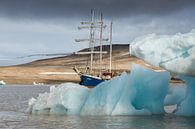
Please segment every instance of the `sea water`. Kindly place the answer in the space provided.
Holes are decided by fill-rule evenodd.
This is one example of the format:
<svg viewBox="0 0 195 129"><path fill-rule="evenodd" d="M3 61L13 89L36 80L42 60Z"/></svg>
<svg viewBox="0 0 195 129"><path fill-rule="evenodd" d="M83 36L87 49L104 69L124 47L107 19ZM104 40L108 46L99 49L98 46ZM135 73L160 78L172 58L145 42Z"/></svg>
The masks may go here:
<svg viewBox="0 0 195 129"><path fill-rule="evenodd" d="M195 129L195 117L179 117L172 114L157 115L145 116L77 116L73 115L69 116L59 115L32 115L25 112L28 106L29 99L33 97L37 97L39 93L49 92L49 86L30 86L32 85L24 86L5 86L0 88L0 129L74 129L131 129L187 129Z"/></svg>

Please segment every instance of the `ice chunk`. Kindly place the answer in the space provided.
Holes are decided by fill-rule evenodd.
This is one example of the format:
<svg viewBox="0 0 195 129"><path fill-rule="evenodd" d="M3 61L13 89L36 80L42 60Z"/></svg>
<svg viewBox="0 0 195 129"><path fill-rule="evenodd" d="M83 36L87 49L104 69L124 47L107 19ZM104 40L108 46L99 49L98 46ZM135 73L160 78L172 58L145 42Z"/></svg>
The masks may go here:
<svg viewBox="0 0 195 129"><path fill-rule="evenodd" d="M133 65L131 73L123 73L121 76L113 78L112 80L106 81L100 84L96 88L90 89L86 88L77 84L67 83L57 87L51 87L50 93L40 94L37 100L32 99L29 104L32 114L51 114L74 115L140 115L159 114L164 113L163 106L164 108L164 99L167 93L169 78L170 80L170 76L168 72L155 72L151 70L143 68L138 65Z"/></svg>
<svg viewBox="0 0 195 129"><path fill-rule="evenodd" d="M195 30L192 30L191 32L183 34L177 33L179 34L171 35L161 35L151 34L136 38L130 45L130 53L142 59L148 63L153 65L162 67L171 72L176 73L193 76L195 76Z"/></svg>
<svg viewBox="0 0 195 129"><path fill-rule="evenodd" d="M184 84L178 84L170 86L167 96L166 95L165 100L164 102L165 106L172 105L176 105L176 104L180 105L180 103L184 100L186 93L186 85Z"/></svg>
<svg viewBox="0 0 195 129"><path fill-rule="evenodd" d="M186 93L186 95L184 99L181 103L182 104L178 105L176 113L177 115L188 116L194 116L195 114L195 107L194 109L195 105L195 78L193 77L181 76L181 80L182 79L186 81L187 88Z"/></svg>
<svg viewBox="0 0 195 129"><path fill-rule="evenodd" d="M123 84L128 81L129 75L130 74L124 73L120 76L116 77L109 81L106 81L98 85L98 86L93 89L88 98L82 110L81 114L84 115L111 115L113 110L114 110L115 106L118 102L120 98L120 97L124 90L126 86L126 85Z"/></svg>
<svg viewBox="0 0 195 129"><path fill-rule="evenodd" d="M36 99L35 98L31 98L28 103L28 107L26 111L28 113L32 113L32 108L36 101Z"/></svg>
<svg viewBox="0 0 195 129"><path fill-rule="evenodd" d="M2 80L0 80L0 85L6 85L6 83Z"/></svg>
<svg viewBox="0 0 195 129"><path fill-rule="evenodd" d="M195 114L195 79L193 76L195 76L195 29L190 32L185 34L181 34L179 33L175 35L160 35L152 34L136 38L131 44L130 47L130 53L144 60L148 63L153 65L162 67L171 72L181 75L181 79L182 79L186 81L187 89L184 88L186 87L179 87L171 89L170 89L169 93L166 97L165 101L165 105L172 105L177 104L177 107L176 114L179 115L194 116Z"/></svg>
<svg viewBox="0 0 195 129"><path fill-rule="evenodd" d="M163 110L164 105L163 102L166 95L167 94L168 84L170 77L169 73L167 72L156 72L152 70L146 69L143 67L138 66L140 65L133 65L128 84L125 88L122 94L118 103L117 104L115 109L112 114L117 115L132 115L130 114L136 115L141 114L139 115L148 114L159 114L164 113L164 108Z"/></svg>
<svg viewBox="0 0 195 129"><path fill-rule="evenodd" d="M32 104L28 106L31 106L32 110L31 112L34 114L54 114L71 115L80 114L80 111L89 93L90 89L87 88L79 85L80 84L67 83L63 84L62 84L57 87L51 87L50 89L50 93L48 93L40 94L36 101Z"/></svg>
<svg viewBox="0 0 195 129"><path fill-rule="evenodd" d="M30 109L32 109L31 113L34 114L49 114L50 109L47 105L47 101L49 96L49 93L42 93L44 94L40 94L37 100L32 100L34 101L31 106Z"/></svg>

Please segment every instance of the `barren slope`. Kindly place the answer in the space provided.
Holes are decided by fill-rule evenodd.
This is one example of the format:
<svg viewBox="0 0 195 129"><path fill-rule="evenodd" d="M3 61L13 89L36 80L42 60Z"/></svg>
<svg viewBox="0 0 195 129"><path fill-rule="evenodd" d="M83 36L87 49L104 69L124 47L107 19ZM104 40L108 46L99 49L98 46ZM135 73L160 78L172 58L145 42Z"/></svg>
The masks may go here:
<svg viewBox="0 0 195 129"><path fill-rule="evenodd" d="M73 67L77 66L79 70L84 71L88 62L89 64L89 56L87 55L80 55L72 54L68 56L52 58L34 61L29 63L15 66L4 67L0 67L0 80L4 80L7 84L33 84L33 82L49 84L53 84L70 81L75 82L79 82L80 80L79 76L74 72ZM115 44L117 45L113 45L113 49L112 66L113 71L120 73L124 71L130 71L131 65L133 63L135 63L147 66L148 68L152 66L149 66L142 61L136 58L129 55L129 45L127 44ZM109 68L109 53L103 55L103 67L105 70ZM96 74L99 70L98 71L99 61L99 54L95 54L97 55L94 55L94 71ZM104 46L103 49L105 51L109 51L109 46ZM99 46L94 49L99 50ZM84 49L86 50L81 50L84 51L88 51L88 49Z"/></svg>

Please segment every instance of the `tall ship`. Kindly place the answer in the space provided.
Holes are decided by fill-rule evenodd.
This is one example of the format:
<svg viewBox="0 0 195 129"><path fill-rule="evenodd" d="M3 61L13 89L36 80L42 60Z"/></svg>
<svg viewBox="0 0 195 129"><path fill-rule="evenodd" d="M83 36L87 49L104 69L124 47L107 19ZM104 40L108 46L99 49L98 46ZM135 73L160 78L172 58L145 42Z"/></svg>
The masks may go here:
<svg viewBox="0 0 195 129"><path fill-rule="evenodd" d="M74 69L79 75L81 79L81 80L80 84L85 86L92 87L96 86L102 82L106 80L107 80L111 79L113 75L112 72L112 22L110 22L109 33L109 38L104 38L103 33L103 32L107 27L108 29L107 25L104 24L103 18L103 14L101 12L100 17L99 21L95 19L95 11L93 10L91 10L91 17L90 21L85 21L80 23L82 24L77 28L80 30L84 29L89 30L89 37L85 39L75 39L75 41L80 43L82 42L87 43L89 44L89 48L88 51L77 52L74 54L84 55L88 55L89 58L88 59L86 63L86 68L85 72L81 72L76 66ZM103 54L109 54L109 69L107 70L103 69L102 65L103 61ZM94 56L100 55L99 56L99 61L96 70L96 72L98 68L98 70L100 72L96 73L94 71ZM103 45L106 44L110 46L109 51L103 51ZM97 45L99 49L94 49L95 47L97 48Z"/></svg>

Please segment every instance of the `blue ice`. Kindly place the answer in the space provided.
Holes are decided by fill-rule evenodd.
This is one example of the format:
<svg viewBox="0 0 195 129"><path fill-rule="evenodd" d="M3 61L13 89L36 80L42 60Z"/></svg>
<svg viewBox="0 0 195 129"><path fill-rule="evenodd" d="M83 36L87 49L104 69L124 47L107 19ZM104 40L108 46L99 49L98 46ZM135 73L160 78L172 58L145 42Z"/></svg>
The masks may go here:
<svg viewBox="0 0 195 129"><path fill-rule="evenodd" d="M89 89L80 85L71 83L65 83L60 86L51 88L49 93L40 94L38 98L34 100L34 98L29 101L29 112L33 114L50 114L73 115L139 115L164 114L164 99L167 94L170 76L168 72L156 72L152 70L147 69L138 65L133 65L131 73L124 73L120 76L116 77L111 80L103 82L93 89Z"/></svg>
<svg viewBox="0 0 195 129"><path fill-rule="evenodd" d="M184 76L180 76L181 79L185 80L187 86L185 98L184 99L181 103L181 104L178 105L176 113L177 115L188 116L195 116L195 77Z"/></svg>
<svg viewBox="0 0 195 129"><path fill-rule="evenodd" d="M186 93L186 87L188 87L184 84L172 84L174 85L170 85L167 96L165 97L164 104L165 106L174 105L180 105L180 103L184 100Z"/></svg>
<svg viewBox="0 0 195 129"><path fill-rule="evenodd" d="M33 114L50 114L69 115L73 115L80 114L80 111L87 98L90 91L91 90L87 88L79 85L80 84L68 83L64 83L66 84L62 84L57 87L54 87L54 86L50 88L50 93L44 93L39 95L37 99L32 98L29 102L29 108L27 109L28 111L29 112Z"/></svg>
<svg viewBox="0 0 195 129"><path fill-rule="evenodd" d="M134 40L130 45L130 54L134 55L142 59L146 62L152 65L164 68L170 72L180 76L181 79L185 80L186 84L186 86L182 87L177 87L170 89L169 90L168 94L165 99L165 105L177 105L177 109L175 110L175 114L179 115L190 116L194 116L195 114L195 29L190 32L182 34L178 33L174 35L163 35L151 34L139 37Z"/></svg>

